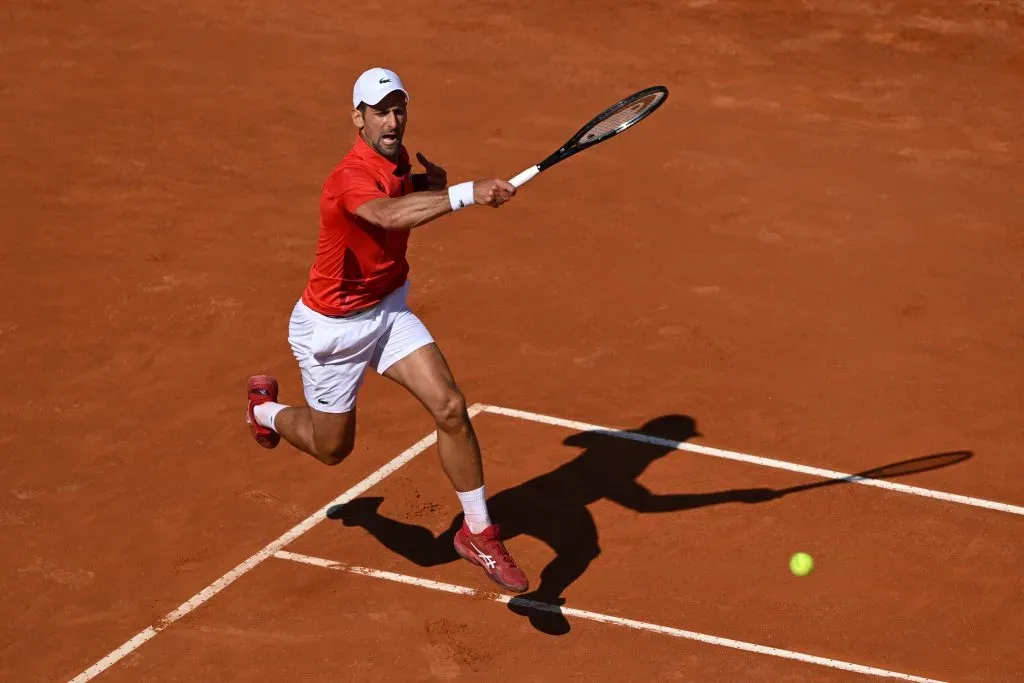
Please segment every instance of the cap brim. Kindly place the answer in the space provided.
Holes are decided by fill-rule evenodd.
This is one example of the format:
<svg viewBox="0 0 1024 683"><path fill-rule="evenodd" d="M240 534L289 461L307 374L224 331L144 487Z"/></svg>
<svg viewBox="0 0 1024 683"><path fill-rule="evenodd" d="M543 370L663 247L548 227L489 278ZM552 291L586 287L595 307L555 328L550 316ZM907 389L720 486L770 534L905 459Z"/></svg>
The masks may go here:
<svg viewBox="0 0 1024 683"><path fill-rule="evenodd" d="M389 95L395 92L400 92L404 95L407 102L411 99L406 89L396 87L386 91L375 101L371 102L364 100L361 102L370 106L375 106L378 104Z"/></svg>

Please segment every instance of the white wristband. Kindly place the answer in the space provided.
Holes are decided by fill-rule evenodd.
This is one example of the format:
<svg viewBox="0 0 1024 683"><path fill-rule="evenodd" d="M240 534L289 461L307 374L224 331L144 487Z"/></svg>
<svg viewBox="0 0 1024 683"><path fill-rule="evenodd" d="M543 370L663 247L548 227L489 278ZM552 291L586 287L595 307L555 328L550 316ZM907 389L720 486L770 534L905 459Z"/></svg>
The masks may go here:
<svg viewBox="0 0 1024 683"><path fill-rule="evenodd" d="M449 187L448 191L448 195L452 211L457 211L460 209L474 204L473 182L466 182Z"/></svg>

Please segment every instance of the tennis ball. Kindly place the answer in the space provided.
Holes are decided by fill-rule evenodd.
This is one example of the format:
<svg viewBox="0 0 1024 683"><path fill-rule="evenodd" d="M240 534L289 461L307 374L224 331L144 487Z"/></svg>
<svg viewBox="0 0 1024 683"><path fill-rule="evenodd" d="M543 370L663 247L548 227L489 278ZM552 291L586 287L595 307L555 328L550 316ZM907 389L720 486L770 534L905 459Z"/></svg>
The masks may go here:
<svg viewBox="0 0 1024 683"><path fill-rule="evenodd" d="M813 559L809 554L802 552L798 552L791 556L789 564L791 572L797 576L805 576L810 573L813 569L814 564Z"/></svg>

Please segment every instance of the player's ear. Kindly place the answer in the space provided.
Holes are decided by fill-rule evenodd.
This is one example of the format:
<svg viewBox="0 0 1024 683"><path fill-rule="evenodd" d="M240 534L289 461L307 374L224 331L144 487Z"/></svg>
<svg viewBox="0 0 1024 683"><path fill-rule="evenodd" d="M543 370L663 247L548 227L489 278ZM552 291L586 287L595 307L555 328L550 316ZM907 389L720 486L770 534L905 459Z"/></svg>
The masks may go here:
<svg viewBox="0 0 1024 683"><path fill-rule="evenodd" d="M353 124L360 130L363 128L365 124L363 114L361 110L357 108L352 110L351 115Z"/></svg>

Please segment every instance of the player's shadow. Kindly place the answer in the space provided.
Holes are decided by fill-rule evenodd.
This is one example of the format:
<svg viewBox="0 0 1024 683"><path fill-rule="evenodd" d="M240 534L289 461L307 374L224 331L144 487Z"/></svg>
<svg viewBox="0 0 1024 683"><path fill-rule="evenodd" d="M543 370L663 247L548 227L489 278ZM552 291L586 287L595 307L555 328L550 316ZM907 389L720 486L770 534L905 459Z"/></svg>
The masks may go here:
<svg viewBox="0 0 1024 683"><path fill-rule="evenodd" d="M740 488L704 493L655 494L637 480L654 461L680 451L674 445L699 435L693 418L683 415L670 415L650 420L633 433L653 438L643 443L599 431L582 432L566 437L563 444L584 449L577 457L562 466L488 498L490 517L501 526L503 539L509 540L523 533L543 541L555 551L555 558L541 571L539 585L531 592L511 599L509 609L528 618L536 629L556 636L569 632L569 624L558 607L564 604L563 593L601 553L598 530L587 506L604 499L640 513L664 513L729 503L753 504L769 501L794 492L844 483L862 477L895 476L943 466L972 457L970 451L957 451L898 463L845 479L825 480L780 490L765 488ZM430 567L458 560L452 544L455 533L462 523L461 513L454 518L449 528L436 538L429 529L384 517L376 511L383 498L365 497L328 509L327 516L365 529L386 547L420 566Z"/></svg>

